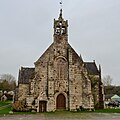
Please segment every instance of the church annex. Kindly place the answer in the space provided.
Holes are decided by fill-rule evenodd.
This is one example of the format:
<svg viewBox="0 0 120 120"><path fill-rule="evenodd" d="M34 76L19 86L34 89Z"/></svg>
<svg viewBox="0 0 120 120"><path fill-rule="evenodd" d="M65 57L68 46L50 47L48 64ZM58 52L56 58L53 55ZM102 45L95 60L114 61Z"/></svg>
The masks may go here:
<svg viewBox="0 0 120 120"><path fill-rule="evenodd" d="M62 13L62 9L61 8L59 17L56 21L54 18L54 29L53 42L49 47L38 60L34 63L35 67L33 68L29 68L21 67L20 71L19 72L18 85L18 89L16 92L15 101L25 101L26 107L27 108L31 110L35 110L38 112L47 112L59 110L68 110L73 111L77 110L81 108L89 109L98 108L103 108L103 85L101 81L101 69L99 65L99 70L97 67L95 61L91 62L84 62L81 56L78 55L68 42L68 21L63 19Z"/></svg>

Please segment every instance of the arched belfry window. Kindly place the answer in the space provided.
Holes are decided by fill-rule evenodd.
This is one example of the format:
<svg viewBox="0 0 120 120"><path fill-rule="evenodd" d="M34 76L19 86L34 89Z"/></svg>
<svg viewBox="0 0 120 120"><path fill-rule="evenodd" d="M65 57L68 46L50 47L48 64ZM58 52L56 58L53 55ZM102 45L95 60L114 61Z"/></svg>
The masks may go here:
<svg viewBox="0 0 120 120"><path fill-rule="evenodd" d="M66 27L61 25L63 24L62 23L58 26L56 26L55 30L55 34L59 35L63 35L66 34Z"/></svg>
<svg viewBox="0 0 120 120"><path fill-rule="evenodd" d="M62 29L61 34L66 34L66 29L63 25Z"/></svg>
<svg viewBox="0 0 120 120"><path fill-rule="evenodd" d="M56 27L56 34L60 34L60 27Z"/></svg>

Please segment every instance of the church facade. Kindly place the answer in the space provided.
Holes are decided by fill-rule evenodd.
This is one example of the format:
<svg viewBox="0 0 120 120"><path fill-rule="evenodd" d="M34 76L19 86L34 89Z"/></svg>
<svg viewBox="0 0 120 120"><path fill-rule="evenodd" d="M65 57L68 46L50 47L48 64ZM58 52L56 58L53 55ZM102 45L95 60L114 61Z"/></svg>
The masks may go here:
<svg viewBox="0 0 120 120"><path fill-rule="evenodd" d="M37 111L38 112L47 112L59 110L67 110L74 111L82 108L86 109L103 108L103 85L101 81L101 69L99 65L99 70L97 67L95 61L91 62L84 62L81 56L78 55L68 42L68 21L63 19L62 14L62 10L61 8L59 17L56 21L54 18L54 36L53 34L54 41L38 60L34 63L35 67L33 68L29 68L21 67L20 71L19 72L18 84L18 88L16 96L16 101L25 101L26 105L27 108L32 110L33 109Z"/></svg>

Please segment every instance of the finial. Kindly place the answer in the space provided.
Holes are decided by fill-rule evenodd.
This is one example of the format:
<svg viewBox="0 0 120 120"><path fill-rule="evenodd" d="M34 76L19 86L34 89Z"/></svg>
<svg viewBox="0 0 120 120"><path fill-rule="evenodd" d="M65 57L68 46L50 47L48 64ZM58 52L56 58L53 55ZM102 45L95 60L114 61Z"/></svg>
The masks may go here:
<svg viewBox="0 0 120 120"><path fill-rule="evenodd" d="M62 17L62 9L60 9L60 17Z"/></svg>
<svg viewBox="0 0 120 120"><path fill-rule="evenodd" d="M60 2L61 7L60 10L60 16L62 19L62 4L63 4L62 0Z"/></svg>

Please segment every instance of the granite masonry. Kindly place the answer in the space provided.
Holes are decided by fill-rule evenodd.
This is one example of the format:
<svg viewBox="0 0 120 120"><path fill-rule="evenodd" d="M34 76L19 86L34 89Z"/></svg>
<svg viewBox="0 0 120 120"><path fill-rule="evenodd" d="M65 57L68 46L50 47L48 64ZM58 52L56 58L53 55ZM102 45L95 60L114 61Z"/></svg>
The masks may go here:
<svg viewBox="0 0 120 120"><path fill-rule="evenodd" d="M84 62L81 56L78 55L68 42L68 21L63 19L62 14L62 10L61 8L58 20L54 19L54 33L53 38L54 38L53 42L50 46L36 62L34 63L35 67L33 68L29 68L21 67L20 71L19 72L18 84L18 88L16 92L15 101L23 101L24 99L27 108L31 110L34 110L38 112L47 112L59 110L64 110L75 111L83 108L86 109L94 109L103 108L103 96L104 94L103 89L103 85L101 81L101 67L97 68L95 61L89 62Z"/></svg>

